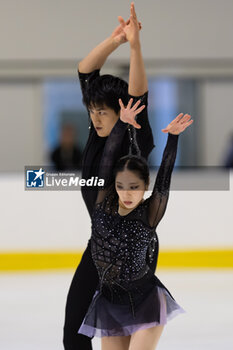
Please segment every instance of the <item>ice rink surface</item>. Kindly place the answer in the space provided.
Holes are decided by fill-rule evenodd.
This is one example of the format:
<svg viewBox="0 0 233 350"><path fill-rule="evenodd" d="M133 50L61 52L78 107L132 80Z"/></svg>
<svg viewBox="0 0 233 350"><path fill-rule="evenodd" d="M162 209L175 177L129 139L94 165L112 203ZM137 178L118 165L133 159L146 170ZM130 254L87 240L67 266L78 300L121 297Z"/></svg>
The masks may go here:
<svg viewBox="0 0 233 350"><path fill-rule="evenodd" d="M232 308L233 286L233 270L157 270L157 276L166 286L180 305L185 309L186 313L179 315L167 323L157 348L161 350L233 350L233 312ZM6 273L0 274L0 350L63 350L62 337L65 303L68 290L74 271L65 272L55 271L56 272ZM93 350L100 350L100 339L93 339Z"/></svg>

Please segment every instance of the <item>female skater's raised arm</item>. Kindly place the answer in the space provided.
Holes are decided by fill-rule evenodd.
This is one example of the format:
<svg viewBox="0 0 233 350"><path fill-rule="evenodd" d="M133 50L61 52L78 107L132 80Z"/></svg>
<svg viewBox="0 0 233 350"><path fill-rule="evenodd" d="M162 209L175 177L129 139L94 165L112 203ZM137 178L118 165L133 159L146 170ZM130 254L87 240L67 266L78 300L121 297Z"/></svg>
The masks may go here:
<svg viewBox="0 0 233 350"><path fill-rule="evenodd" d="M133 100L132 97L129 101L127 106L125 108L120 98L119 103L121 107L120 115L119 119L113 128L106 142L100 164L99 177L100 179L104 179L104 184L103 188L99 189L96 203L102 202L106 195L107 191L112 183L112 174L114 166L117 160L118 151L123 139L125 131L128 125L128 124L133 125L137 129L141 128L139 124L135 121L135 117L145 108L145 105L139 106L141 102L139 99L132 107Z"/></svg>
<svg viewBox="0 0 233 350"><path fill-rule="evenodd" d="M151 227L156 227L162 218L165 212L168 200L171 178L172 173L176 157L178 141L178 135L185 130L188 126L192 124L193 120L190 120L191 116L187 114L185 115L181 113L164 129L161 130L165 133L169 133L166 146L163 155L162 160L156 179L153 191L151 196L149 200L149 222Z"/></svg>

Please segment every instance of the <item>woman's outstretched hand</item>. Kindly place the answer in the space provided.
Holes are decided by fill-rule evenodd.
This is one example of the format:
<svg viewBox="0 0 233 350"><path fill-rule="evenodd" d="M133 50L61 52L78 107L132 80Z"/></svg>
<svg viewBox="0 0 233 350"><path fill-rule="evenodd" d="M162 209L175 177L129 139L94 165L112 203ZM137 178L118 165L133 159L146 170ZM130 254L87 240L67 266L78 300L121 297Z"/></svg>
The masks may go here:
<svg viewBox="0 0 233 350"><path fill-rule="evenodd" d="M121 99L119 99L119 104L121 108L120 113L120 120L124 122L134 126L135 128L140 129L141 127L136 121L135 119L137 114L139 114L145 107L145 105L143 105L138 108L138 107L141 102L141 100L138 100L132 107L133 99L132 97L129 101L127 106L125 107Z"/></svg>
<svg viewBox="0 0 233 350"><path fill-rule="evenodd" d="M193 123L193 122L192 118L190 121L191 116L189 114L185 114L181 113L164 129L162 129L162 132L177 135L184 131L185 129Z"/></svg>

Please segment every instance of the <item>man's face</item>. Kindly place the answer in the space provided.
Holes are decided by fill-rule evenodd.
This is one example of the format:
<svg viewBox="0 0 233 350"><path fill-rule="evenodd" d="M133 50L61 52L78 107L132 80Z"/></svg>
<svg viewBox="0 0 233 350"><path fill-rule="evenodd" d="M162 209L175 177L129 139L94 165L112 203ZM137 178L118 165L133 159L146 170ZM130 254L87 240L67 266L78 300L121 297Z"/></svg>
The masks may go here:
<svg viewBox="0 0 233 350"><path fill-rule="evenodd" d="M90 107L89 110L90 116L94 127L99 137L106 137L110 134L112 129L119 118L120 113L116 114L114 110L104 105L105 106L97 107Z"/></svg>

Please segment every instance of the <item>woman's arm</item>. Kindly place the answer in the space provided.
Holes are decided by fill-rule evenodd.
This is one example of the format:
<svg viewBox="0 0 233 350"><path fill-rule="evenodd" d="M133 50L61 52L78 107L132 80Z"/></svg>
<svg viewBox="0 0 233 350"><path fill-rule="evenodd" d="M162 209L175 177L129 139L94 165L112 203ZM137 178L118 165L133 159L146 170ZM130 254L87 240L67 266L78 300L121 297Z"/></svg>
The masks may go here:
<svg viewBox="0 0 233 350"><path fill-rule="evenodd" d="M104 185L98 192L96 204L102 202L106 195L108 189L112 183L112 174L114 166L117 160L116 158L119 153L119 147L120 147L128 124L132 125L137 128L139 127L135 120L136 115L140 113L145 107L144 105L139 107L140 101L136 102L132 107L133 99L131 99L125 108L120 98L119 103L121 107L120 115L119 119L113 128L106 142L100 164L99 179L104 179Z"/></svg>
<svg viewBox="0 0 233 350"><path fill-rule="evenodd" d="M181 113L164 129L161 130L165 133L169 133L166 146L163 155L162 160L156 179L151 197L149 199L149 211L148 215L149 221L151 227L156 227L162 218L165 212L168 200L171 178L172 173L176 157L178 141L178 135L185 130L188 126L192 124L193 120L190 120L191 116L187 114L185 115Z"/></svg>

